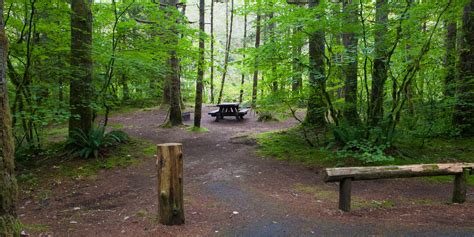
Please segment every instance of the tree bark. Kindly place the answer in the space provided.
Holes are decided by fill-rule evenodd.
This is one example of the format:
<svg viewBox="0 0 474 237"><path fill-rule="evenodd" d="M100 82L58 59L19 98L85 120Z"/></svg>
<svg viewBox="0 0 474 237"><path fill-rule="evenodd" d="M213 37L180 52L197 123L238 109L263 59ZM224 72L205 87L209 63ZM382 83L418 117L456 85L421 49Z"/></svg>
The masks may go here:
<svg viewBox="0 0 474 237"><path fill-rule="evenodd" d="M460 51L459 76L459 86L457 89L456 95L457 99L455 108L454 121L455 125L459 126L460 130L462 136L470 137L474 136L474 0L471 0L464 8L463 18L461 47Z"/></svg>
<svg viewBox="0 0 474 237"><path fill-rule="evenodd" d="M244 92L243 88L245 81L245 74L246 73L242 72L241 77L241 81L239 97L239 103L242 103L243 99L243 96ZM244 18L244 27L243 44L243 49L246 49L247 28L247 13L245 13ZM244 61L246 57L245 52L243 55L243 61Z"/></svg>
<svg viewBox="0 0 474 237"><path fill-rule="evenodd" d="M444 93L446 97L453 97L455 93L455 89L456 69L456 43L457 29L457 25L455 20L449 22L445 22L446 32L447 30L446 37L445 46L446 48L445 65L447 73L445 79L445 93Z"/></svg>
<svg viewBox="0 0 474 237"><path fill-rule="evenodd" d="M74 68L70 83L70 108L71 116L69 120L69 136L72 136L72 132L78 128L87 134L92 129L92 111L91 104L93 96L92 75L93 66L92 59L92 23L91 0L71 0L71 7L72 11L71 18L71 64Z"/></svg>
<svg viewBox="0 0 474 237"><path fill-rule="evenodd" d="M223 92L224 88L225 80L227 74L229 57L231 47L231 43L233 27L234 9L234 0L231 0L230 22L229 29L227 36L226 48L224 60L224 67L222 77L220 90L218 99L218 103L219 105L222 101Z"/></svg>
<svg viewBox="0 0 474 237"><path fill-rule="evenodd" d="M200 0L199 9L199 26L200 30L199 37L199 52L197 80L196 85L195 108L194 123L194 127L201 127L202 99L203 84L204 72L204 58L205 44L204 40L205 24L205 0Z"/></svg>
<svg viewBox="0 0 474 237"><path fill-rule="evenodd" d="M292 76L293 74L292 83L292 89L293 93L297 94L301 91L302 85L302 69L300 60L302 49L302 45L299 43L301 42L297 42L293 45L292 50L292 72L293 70ZM302 30L301 27L295 27L293 30L293 36L295 39L295 35Z"/></svg>
<svg viewBox="0 0 474 237"><path fill-rule="evenodd" d="M345 47L347 58L346 56L347 63L345 63L345 68L344 72L345 74L344 97L345 102L343 114L345 119L349 124L354 125L360 124L359 118L357 110L357 106L358 68L358 39L355 33L351 32L342 34L343 43ZM358 3L354 4L352 0L343 0L343 9L346 19L347 24L351 24L352 25L358 22L357 18L358 10Z"/></svg>
<svg viewBox="0 0 474 237"><path fill-rule="evenodd" d="M309 60L310 64L309 73L309 93L306 117L304 122L308 125L316 127L326 127L325 113L327 109L323 100L323 93L326 79L325 72L324 53L325 55L325 32L322 30L317 30L310 34L309 41ZM309 4L310 9L319 6L320 0L311 0Z"/></svg>
<svg viewBox="0 0 474 237"><path fill-rule="evenodd" d="M184 224L185 220L184 212L183 183L183 165L182 144L177 143L158 144L157 166L158 180L158 202L159 206L158 211L159 223L166 225L179 225Z"/></svg>
<svg viewBox="0 0 474 237"><path fill-rule="evenodd" d="M210 28L210 32L211 36L210 43L210 102L214 104L214 43L215 39L214 34L214 0L211 0L210 19L211 17Z"/></svg>
<svg viewBox="0 0 474 237"><path fill-rule="evenodd" d="M170 87L169 92L170 105L169 120L169 124L172 126L177 126L182 125L181 97L180 96L180 69L179 60L177 56L176 50L174 48L178 43L180 35L176 26L176 24L179 24L178 20L176 20L171 27L170 44L172 48L169 51L169 61L168 82ZM168 0L168 7L176 8L179 0Z"/></svg>
<svg viewBox="0 0 474 237"><path fill-rule="evenodd" d="M0 0L0 55L1 59L0 64L0 236L15 236L19 235L19 231L16 227L18 223L16 211L18 189L15 177L14 156L14 147L12 129L12 124L8 99L7 83L6 78L6 67L8 51L8 43L5 31L3 18L4 14L4 1Z"/></svg>
<svg viewBox="0 0 474 237"><path fill-rule="evenodd" d="M258 73L259 75L258 66L259 65L258 58L258 54L255 58L255 67L253 75L252 97L252 101L251 104L252 108L256 108L256 104L258 89ZM257 11L256 22L255 45L255 48L257 51L260 45L261 29L261 19L260 6L258 1L257 3L258 7Z"/></svg>
<svg viewBox="0 0 474 237"><path fill-rule="evenodd" d="M378 126L380 121L383 117L384 88L385 83L387 79L388 65L388 56L386 40L388 19L388 7L387 0L376 0L376 12L375 21L376 21L374 42L375 44L375 53L373 65L372 80L372 85L370 98L369 117L369 123L373 126Z"/></svg>

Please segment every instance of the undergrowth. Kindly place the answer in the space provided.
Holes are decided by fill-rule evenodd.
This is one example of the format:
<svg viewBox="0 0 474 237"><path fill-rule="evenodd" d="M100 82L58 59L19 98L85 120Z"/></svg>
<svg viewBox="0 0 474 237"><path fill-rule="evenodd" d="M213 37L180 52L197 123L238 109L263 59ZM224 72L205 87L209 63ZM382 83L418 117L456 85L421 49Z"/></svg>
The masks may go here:
<svg viewBox="0 0 474 237"><path fill-rule="evenodd" d="M376 146L369 143L360 142L356 143L349 143L341 147L329 143L310 146L307 141L300 128L293 128L288 130L264 133L257 135L257 141L259 145L258 154L265 157L273 157L277 159L299 162L307 165L328 167L341 166L389 165L399 165L427 163L474 162L474 139L462 138L464 139L442 139L434 138L422 141L414 139L400 138L395 141L393 146L383 145ZM451 182L453 178L449 176L438 176L436 177L430 177L425 179L433 182ZM474 174L468 177L468 183L474 186Z"/></svg>

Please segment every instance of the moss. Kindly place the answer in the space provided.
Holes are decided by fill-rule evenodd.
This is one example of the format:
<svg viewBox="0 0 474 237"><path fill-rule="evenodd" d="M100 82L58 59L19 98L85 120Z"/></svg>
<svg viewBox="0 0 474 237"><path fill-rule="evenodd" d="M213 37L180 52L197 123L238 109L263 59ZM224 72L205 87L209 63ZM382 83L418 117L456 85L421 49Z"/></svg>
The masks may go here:
<svg viewBox="0 0 474 237"><path fill-rule="evenodd" d="M202 127L196 127L192 126L192 127L187 128L187 131L199 133L204 133L209 131L209 129Z"/></svg>
<svg viewBox="0 0 474 237"><path fill-rule="evenodd" d="M330 166L335 165L336 161L331 159L332 155L329 151L323 148L311 147L304 139L297 129L283 131L263 133L256 136L257 142L259 146L257 154L264 157L273 157L282 160L289 160L303 163L309 165L317 165Z"/></svg>

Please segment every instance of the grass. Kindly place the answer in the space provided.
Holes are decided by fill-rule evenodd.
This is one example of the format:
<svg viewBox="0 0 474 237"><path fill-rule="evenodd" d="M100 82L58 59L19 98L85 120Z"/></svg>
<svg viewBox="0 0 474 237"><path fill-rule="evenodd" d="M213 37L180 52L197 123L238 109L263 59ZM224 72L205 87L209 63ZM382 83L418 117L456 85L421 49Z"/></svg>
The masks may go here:
<svg viewBox="0 0 474 237"><path fill-rule="evenodd" d="M187 131L198 133L202 133L209 132L209 129L202 127L197 127L191 126L193 127L189 127L188 126Z"/></svg>
<svg viewBox="0 0 474 237"><path fill-rule="evenodd" d="M273 157L280 160L286 160L300 162L309 165L330 166L335 163L328 158L332 156L328 150L309 146L308 144L301 135L298 130L294 129L275 132L268 132L257 135L257 142L259 146L258 154L265 157Z"/></svg>
<svg viewBox="0 0 474 237"><path fill-rule="evenodd" d="M330 167L341 165L364 165L351 159L343 160L339 159L335 152L325 147L312 147L308 145L300 131L295 128L287 130L283 131L263 133L256 136L259 147L257 152L260 156L271 157L281 160L295 161L310 166L315 165L317 166ZM399 165L427 163L474 162L474 138L456 139L437 139L426 140L423 146L421 146L422 142L414 139L400 139L396 141L390 155L394 157L393 161L377 164L380 165ZM454 176L437 176L433 177L423 178L430 182L452 182ZM468 177L468 184L474 186L474 174Z"/></svg>

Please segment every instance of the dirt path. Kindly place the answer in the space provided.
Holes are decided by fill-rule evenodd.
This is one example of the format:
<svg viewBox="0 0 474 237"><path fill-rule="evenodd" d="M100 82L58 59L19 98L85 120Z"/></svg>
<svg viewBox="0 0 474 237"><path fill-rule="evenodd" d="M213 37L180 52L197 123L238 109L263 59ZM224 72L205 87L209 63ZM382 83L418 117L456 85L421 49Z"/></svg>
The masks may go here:
<svg viewBox="0 0 474 237"><path fill-rule="evenodd" d="M128 168L101 171L95 181L71 181L53 188L54 197L47 202L39 204L23 198L19 213L23 222L30 224L40 224L50 226L46 231L58 236L260 236L382 235L397 236L403 235L440 236L474 236L474 190L470 188L467 204L448 205L452 190L451 184L436 184L417 179L357 182L353 185L355 211L348 213L340 213L337 208L337 185L323 183L319 169L304 167L284 161L261 158L255 155L256 145L251 140L238 138L245 135L287 128L294 125L294 121L259 123L252 114L240 123L231 119L218 122L207 116L203 116L203 126L210 130L206 133L192 133L182 129L164 129L158 127L164 119L164 111L151 110L124 114L113 117L110 122L123 124L125 130L133 136L149 140L154 143L183 142L185 165L185 225L169 227L156 224L156 176L154 160L148 159ZM213 109L205 106L205 110Z"/></svg>

